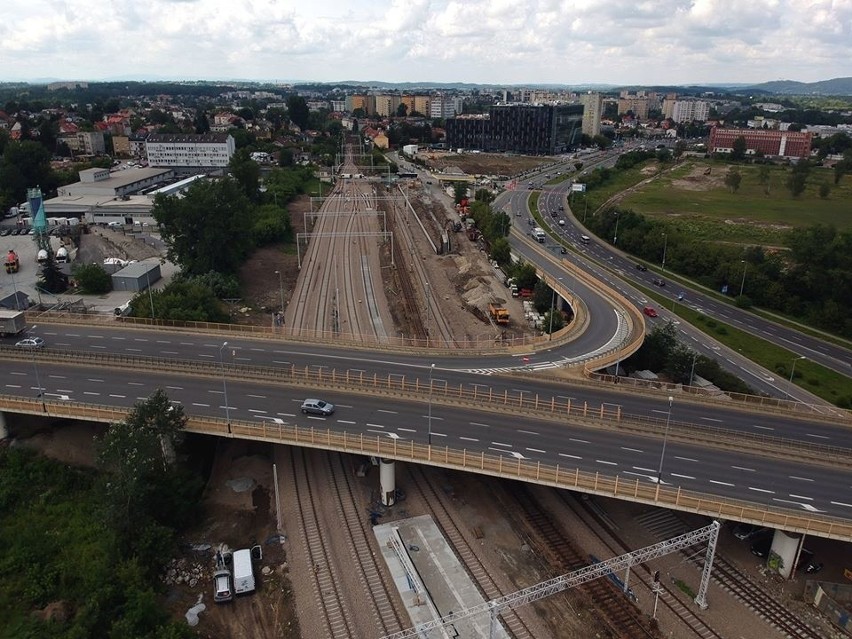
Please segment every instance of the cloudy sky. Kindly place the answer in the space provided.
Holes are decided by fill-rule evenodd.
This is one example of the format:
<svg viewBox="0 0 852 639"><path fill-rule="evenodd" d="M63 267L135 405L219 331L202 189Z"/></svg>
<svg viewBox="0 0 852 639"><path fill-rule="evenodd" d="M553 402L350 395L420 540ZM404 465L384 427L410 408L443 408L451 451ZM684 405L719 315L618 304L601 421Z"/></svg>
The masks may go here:
<svg viewBox="0 0 852 639"><path fill-rule="evenodd" d="M0 36L0 81L46 79L246 79L276 81L309 80L329 82L347 80L462 82L505 84L558 83L656 84L759 82L777 79L812 81L852 75L852 0L384 0L110 0L4 0Z"/></svg>

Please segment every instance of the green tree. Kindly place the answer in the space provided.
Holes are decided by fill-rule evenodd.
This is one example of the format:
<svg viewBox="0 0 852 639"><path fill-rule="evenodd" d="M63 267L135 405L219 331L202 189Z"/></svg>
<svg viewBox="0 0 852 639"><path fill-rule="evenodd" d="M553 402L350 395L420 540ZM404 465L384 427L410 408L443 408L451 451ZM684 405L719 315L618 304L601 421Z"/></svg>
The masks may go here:
<svg viewBox="0 0 852 639"><path fill-rule="evenodd" d="M98 295L107 293L112 290L112 281L110 276L100 264L80 264L73 268L73 275L80 289L83 294Z"/></svg>
<svg viewBox="0 0 852 639"><path fill-rule="evenodd" d="M287 106L289 119L302 130L306 130L310 115L309 109L304 98L298 95L294 95L287 98L286 102Z"/></svg>
<svg viewBox="0 0 852 639"><path fill-rule="evenodd" d="M810 168L809 164L806 160L802 160L792 167L792 169L786 181L786 185L792 197L797 198L805 191Z"/></svg>
<svg viewBox="0 0 852 639"><path fill-rule="evenodd" d="M730 155L732 160L739 161L745 159L747 151L747 143L744 136L739 136L734 141Z"/></svg>
<svg viewBox="0 0 852 639"><path fill-rule="evenodd" d="M505 268L511 261L511 250L509 242L505 237L495 239L491 244L491 250L490 257L497 262L500 266Z"/></svg>
<svg viewBox="0 0 852 639"><path fill-rule="evenodd" d="M124 420L110 425L105 434L97 443L97 465L102 474L101 483L105 521L116 534L124 556L138 556L142 565L159 566L164 549L173 542L175 530L191 523L197 510L197 499L201 485L200 479L192 475L180 464L175 463L175 453L182 440L187 419L181 406L172 404L164 391L158 389L147 400L136 403Z"/></svg>
<svg viewBox="0 0 852 639"><path fill-rule="evenodd" d="M533 289L533 295L532 302L537 312L542 313L548 310L553 302L553 289L542 280L538 279Z"/></svg>
<svg viewBox="0 0 852 639"><path fill-rule="evenodd" d="M533 290L538 281L538 278L535 266L526 262L520 261L515 264L513 276L518 289L526 289Z"/></svg>
<svg viewBox="0 0 852 639"><path fill-rule="evenodd" d="M252 225L255 211L235 180L226 178L214 181L198 181L192 184L182 197L156 195L151 213L161 228L161 235L168 248L167 253L170 260L179 265L188 275L200 275L212 271L228 274L236 272L252 248L251 237L244 230Z"/></svg>
<svg viewBox="0 0 852 639"><path fill-rule="evenodd" d="M22 141L12 141L6 144L0 164L0 196L4 210L11 206L24 201L27 189L40 186L44 192L50 191L54 186L51 177L50 161L51 153L40 144L29 140Z"/></svg>
<svg viewBox="0 0 852 639"><path fill-rule="evenodd" d="M823 199L827 199L831 191L831 186L825 182L820 185L819 190L819 196Z"/></svg>
<svg viewBox="0 0 852 639"><path fill-rule="evenodd" d="M181 279L170 283L161 290L142 291L132 298L130 304L132 317L150 318L152 304L156 319L183 322L203 322L226 323L230 321L230 317L223 309L222 304L216 296L213 289L194 277L187 280Z"/></svg>
<svg viewBox="0 0 852 639"><path fill-rule="evenodd" d="M203 109L199 109L196 114L193 121L194 129L196 134L205 134L210 132L210 124L206 113Z"/></svg>
<svg viewBox="0 0 852 639"><path fill-rule="evenodd" d="M548 334L557 332L565 326L565 320L561 312L557 309L552 309L548 308L544 315L543 319L542 330Z"/></svg>
<svg viewBox="0 0 852 639"><path fill-rule="evenodd" d="M482 188L476 190L474 195L474 199L478 202L483 202L489 204L495 199L494 195L491 191L487 189Z"/></svg>
<svg viewBox="0 0 852 639"><path fill-rule="evenodd" d="M68 277L58 268L52 253L43 266L38 281L39 288L50 293L57 294L65 292L68 287Z"/></svg>
<svg viewBox="0 0 852 639"><path fill-rule="evenodd" d="M458 204L464 199L468 198L468 184L464 182L456 182L453 187L454 191L454 203Z"/></svg>
<svg viewBox="0 0 852 639"><path fill-rule="evenodd" d="M292 149L288 148L285 148L280 151L279 158L279 166L284 167L289 167L293 166L294 162L294 154Z"/></svg>
<svg viewBox="0 0 852 639"><path fill-rule="evenodd" d="M396 110L396 115L403 118L407 116L408 106L404 103L400 103Z"/></svg>
<svg viewBox="0 0 852 639"><path fill-rule="evenodd" d="M764 164L760 166L758 170L758 174L757 178L759 183L763 186L764 192L767 197L770 193L770 170L768 166Z"/></svg>
<svg viewBox="0 0 852 639"><path fill-rule="evenodd" d="M741 173L734 167L730 167L724 179L725 186L727 186L731 193L735 193L739 188L741 183L742 177Z"/></svg>
<svg viewBox="0 0 852 639"><path fill-rule="evenodd" d="M259 188L260 182L260 167L257 162L251 159L248 149L244 148L235 151L229 163L229 169L231 175L240 187L243 194L248 199L253 202L257 202L260 196Z"/></svg>

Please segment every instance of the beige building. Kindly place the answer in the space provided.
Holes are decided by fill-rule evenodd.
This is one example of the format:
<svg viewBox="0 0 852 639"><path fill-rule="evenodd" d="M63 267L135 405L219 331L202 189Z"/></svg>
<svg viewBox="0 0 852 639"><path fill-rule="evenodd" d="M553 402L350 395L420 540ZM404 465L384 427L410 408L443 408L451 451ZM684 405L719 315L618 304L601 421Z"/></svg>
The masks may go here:
<svg viewBox="0 0 852 639"><path fill-rule="evenodd" d="M426 95L418 95L414 97L414 111L415 111L425 116L429 115L431 108L431 100L430 96Z"/></svg>
<svg viewBox="0 0 852 639"><path fill-rule="evenodd" d="M112 136L113 151L114 155L119 155L125 157L129 157L131 154L130 139L126 136L117 136Z"/></svg>
<svg viewBox="0 0 852 639"><path fill-rule="evenodd" d="M599 136L601 129L601 119L603 108L603 103L601 94L596 92L590 92L580 96L580 103L584 106L582 125L582 133L591 137Z"/></svg>
<svg viewBox="0 0 852 639"><path fill-rule="evenodd" d="M371 115L375 114L375 101L373 96L363 95L352 95L346 97L346 111L351 112L355 111L357 109L362 109L367 115Z"/></svg>
<svg viewBox="0 0 852 639"><path fill-rule="evenodd" d="M396 111L400 103L400 96L389 94L381 94L375 96L375 114L382 117L388 117L396 115Z"/></svg>
<svg viewBox="0 0 852 639"><path fill-rule="evenodd" d="M643 92L639 92L632 94L627 91L623 91L620 95L618 103L618 114L626 114L628 111L633 113L635 117L642 121L648 119L649 105L649 97Z"/></svg>

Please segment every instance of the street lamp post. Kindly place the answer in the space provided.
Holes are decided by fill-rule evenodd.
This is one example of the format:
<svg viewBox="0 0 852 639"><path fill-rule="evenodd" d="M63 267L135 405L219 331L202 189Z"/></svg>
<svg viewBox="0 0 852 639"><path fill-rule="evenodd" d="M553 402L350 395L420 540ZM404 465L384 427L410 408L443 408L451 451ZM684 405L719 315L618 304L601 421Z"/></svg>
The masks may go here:
<svg viewBox="0 0 852 639"><path fill-rule="evenodd" d="M661 477L665 454L668 434L673 401L673 396L668 397L669 406L665 425L663 445L662 448L657 478L657 486L661 485L662 482Z"/></svg>
<svg viewBox="0 0 852 639"><path fill-rule="evenodd" d="M549 332L549 340L552 340L553 328L553 318L555 310L555 302L556 292L555 287L552 290L552 302L550 311ZM561 282L562 278L561 277L557 280Z"/></svg>
<svg viewBox="0 0 852 639"><path fill-rule="evenodd" d="M151 319L154 320L155 318L155 314L152 294L150 280L149 273L146 269L146 275L147 289L149 294L149 298L151 314Z"/></svg>
<svg viewBox="0 0 852 639"><path fill-rule="evenodd" d="M427 429L427 438L428 446L431 447L432 441L431 442L432 434L431 424L432 422L432 397L433 373L435 365L436 364L432 363L429 370L429 393L428 406Z"/></svg>
<svg viewBox="0 0 852 639"><path fill-rule="evenodd" d="M283 286L282 273L278 270L274 271L278 275L279 283L280 306L282 314L284 311L284 301Z"/></svg>
<svg viewBox="0 0 852 639"><path fill-rule="evenodd" d="M614 213L616 217L616 223L614 232L613 243L614 247L617 243L617 239L618 225L620 218L618 211Z"/></svg>
<svg viewBox="0 0 852 639"><path fill-rule="evenodd" d="M694 375L697 357L698 357L698 352L694 352L690 376L689 380L689 384L690 388L693 385Z"/></svg>
<svg viewBox="0 0 852 639"><path fill-rule="evenodd" d="M800 356L793 359L793 361L789 381L789 385L792 386L794 377L796 362L807 358L804 356ZM787 398L790 399L791 397L790 390L788 386L787 394Z"/></svg>
<svg viewBox="0 0 852 639"><path fill-rule="evenodd" d="M663 253L662 257L661 270L664 271L665 269L666 256L667 244L667 234L663 232L664 244Z"/></svg>
<svg viewBox="0 0 852 639"><path fill-rule="evenodd" d="M224 365L224 361L223 350L227 347L228 343L226 340L222 345L219 350L220 366L222 379L224 400L225 404L224 406L228 432L231 433L231 426L229 410L229 405L227 391L227 386Z"/></svg>
<svg viewBox="0 0 852 639"><path fill-rule="evenodd" d="M741 286L739 295L742 296L743 294L747 268L747 263L745 260L741 260L741 262L744 266L743 267L743 273L741 282Z"/></svg>
<svg viewBox="0 0 852 639"><path fill-rule="evenodd" d="M37 389L37 393L36 397L40 399L41 401L43 412L46 412L46 408L43 390L40 382L40 378L37 364L35 356L35 347L31 347L31 356L35 377ZM34 325L29 330L30 333L36 329L38 325Z"/></svg>

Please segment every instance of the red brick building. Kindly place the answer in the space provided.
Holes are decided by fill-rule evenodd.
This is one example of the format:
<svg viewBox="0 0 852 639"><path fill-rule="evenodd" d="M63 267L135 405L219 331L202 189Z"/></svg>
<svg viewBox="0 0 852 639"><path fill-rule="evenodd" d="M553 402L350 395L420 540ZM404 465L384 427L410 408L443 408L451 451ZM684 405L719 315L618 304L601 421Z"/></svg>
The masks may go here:
<svg viewBox="0 0 852 639"><path fill-rule="evenodd" d="M747 154L754 154L759 151L766 156L776 156L792 158L806 158L810 156L812 136L811 132L799 132L772 130L738 129L713 127L710 132L710 152L728 153L733 150L734 143L739 137L743 137L746 142Z"/></svg>

